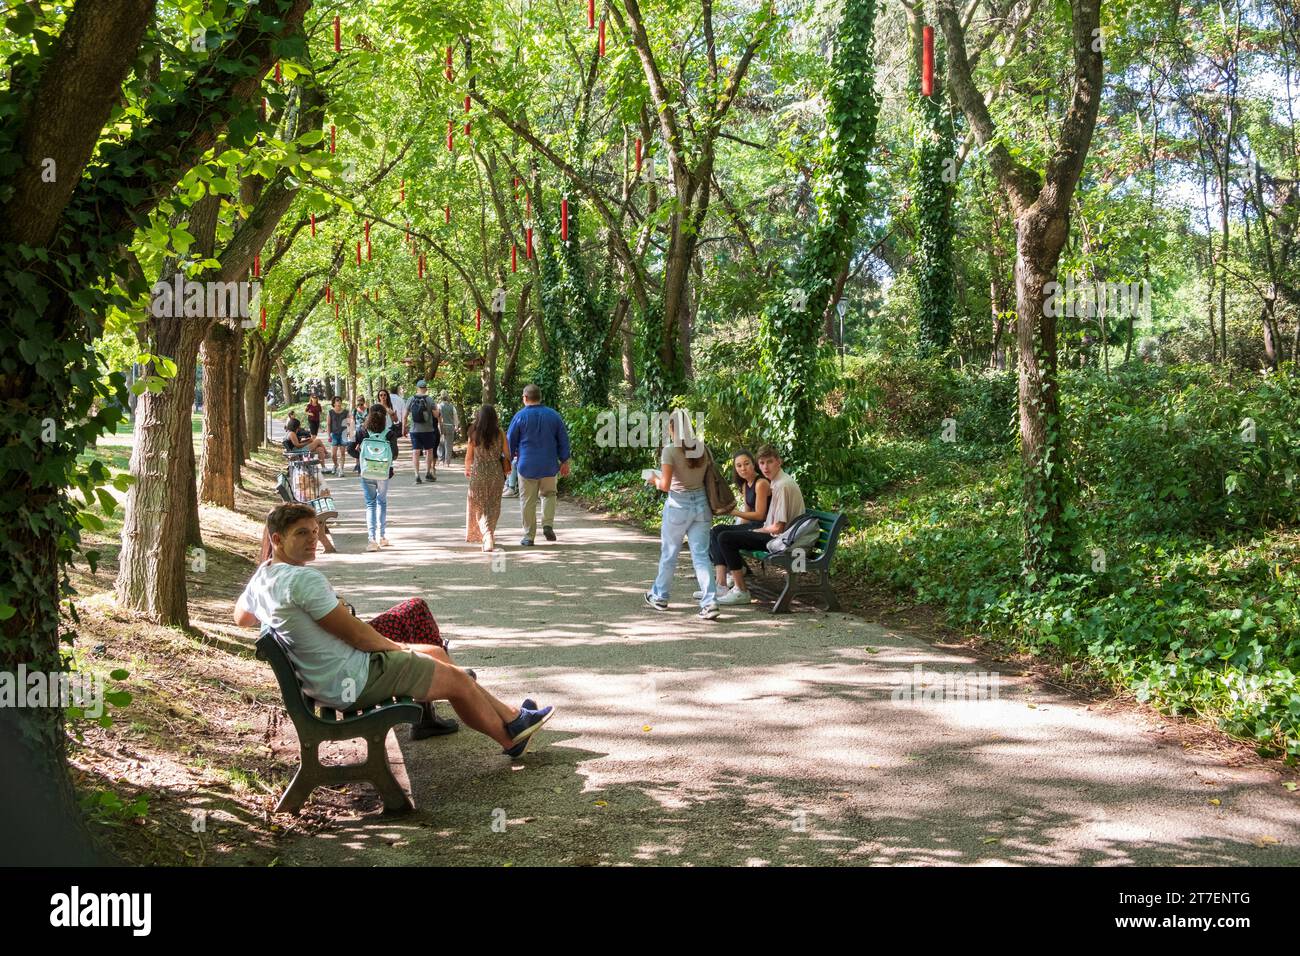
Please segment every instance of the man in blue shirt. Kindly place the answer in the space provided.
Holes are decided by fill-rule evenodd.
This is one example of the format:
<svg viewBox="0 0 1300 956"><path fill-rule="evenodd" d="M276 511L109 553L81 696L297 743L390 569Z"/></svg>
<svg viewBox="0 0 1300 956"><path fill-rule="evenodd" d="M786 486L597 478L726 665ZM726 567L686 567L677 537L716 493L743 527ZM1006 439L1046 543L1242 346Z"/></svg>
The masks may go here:
<svg viewBox="0 0 1300 956"><path fill-rule="evenodd" d="M543 504L543 532L547 540L554 541L556 537L553 526L557 497L557 477L569 475L570 444L566 426L559 414L552 408L542 405L540 388L535 384L528 384L523 391L524 407L513 418L506 435L512 457L517 459L516 466L521 485L521 507L524 535L520 543L525 547L533 545L536 531L536 514L539 493Z"/></svg>

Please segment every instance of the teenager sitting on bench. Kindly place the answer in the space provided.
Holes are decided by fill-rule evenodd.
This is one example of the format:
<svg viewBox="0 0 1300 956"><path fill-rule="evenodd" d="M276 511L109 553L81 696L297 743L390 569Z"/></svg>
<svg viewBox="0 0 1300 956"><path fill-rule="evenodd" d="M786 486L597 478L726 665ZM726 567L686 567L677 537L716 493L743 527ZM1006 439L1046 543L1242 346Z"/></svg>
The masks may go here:
<svg viewBox="0 0 1300 956"><path fill-rule="evenodd" d="M465 723L499 743L508 757L521 757L527 750L533 735L553 713L553 707L539 708L527 698L521 707L509 707L482 688L470 674L453 664L435 630L425 636L436 643L397 643L373 624L409 642L424 615L412 614L424 601L405 602L368 624L353 615L320 571L305 566L316 557L317 537L316 514L311 506L295 503L278 505L266 518L273 556L258 568L236 603L233 618L240 627L267 626L276 632L301 679L305 693L320 704L347 712L366 709L395 697L411 697L422 702L446 699Z"/></svg>
<svg viewBox="0 0 1300 956"><path fill-rule="evenodd" d="M326 452L324 443L321 439L314 437L305 429L301 425L294 412L290 412L285 427L285 437L283 441L283 446L288 454L299 453L306 457L313 453L317 455L323 469L327 473L333 473L330 469L326 468Z"/></svg>
<svg viewBox="0 0 1300 956"><path fill-rule="evenodd" d="M770 445L763 445L757 452L759 469L769 481L771 495L765 524L760 527L727 529L718 534L716 541L724 562L716 568L718 576L729 570L733 581L733 589L718 598L718 604L724 606L749 604L753 598L745 585L746 566L740 550L766 550L773 537L779 535L791 522L806 510L802 493L794 479L782 471L782 461L777 451Z"/></svg>

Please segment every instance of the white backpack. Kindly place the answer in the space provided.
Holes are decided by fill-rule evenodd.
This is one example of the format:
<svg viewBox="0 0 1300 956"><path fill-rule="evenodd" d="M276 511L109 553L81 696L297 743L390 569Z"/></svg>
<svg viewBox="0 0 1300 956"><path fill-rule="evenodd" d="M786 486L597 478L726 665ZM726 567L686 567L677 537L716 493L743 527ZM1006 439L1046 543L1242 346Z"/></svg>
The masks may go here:
<svg viewBox="0 0 1300 956"><path fill-rule="evenodd" d="M818 518L814 515L805 513L797 518L777 536L770 541L767 547L768 554L791 552L801 549L805 552L815 544L820 536L821 530Z"/></svg>

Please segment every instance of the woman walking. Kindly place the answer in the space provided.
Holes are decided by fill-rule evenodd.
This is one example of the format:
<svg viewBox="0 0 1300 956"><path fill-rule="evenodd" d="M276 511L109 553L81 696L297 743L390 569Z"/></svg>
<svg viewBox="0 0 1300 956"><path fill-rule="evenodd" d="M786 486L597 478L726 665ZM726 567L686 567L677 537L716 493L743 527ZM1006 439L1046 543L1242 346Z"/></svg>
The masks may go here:
<svg viewBox="0 0 1300 956"><path fill-rule="evenodd" d="M368 537L367 551L377 551L390 545L386 535L386 518L388 490L393 471L390 465L388 479L373 479L362 477L361 483L366 505ZM356 435L358 445L371 437L385 439L388 431L386 412L382 405L378 403L370 407L365 425Z"/></svg>
<svg viewBox="0 0 1300 956"><path fill-rule="evenodd" d="M482 550L487 553L495 549L495 532L501 509L502 491L505 478L505 463L510 460L509 445L505 435L500 429L499 420L494 406L485 403L478 410L469 431L464 473L469 480L467 499L466 541L471 543L482 542Z"/></svg>
<svg viewBox="0 0 1300 956"><path fill-rule="evenodd" d="M646 482L668 493L663 512L661 528L661 553L657 575L651 590L644 595L644 604L657 611L667 611L671 581L684 536L687 540L699 587L700 618L704 620L718 619L717 592L709 550L712 515L704 485L707 465L713 461L704 442L695 435L688 414L679 408L670 415L668 441L660 455L661 469L647 476Z"/></svg>
<svg viewBox="0 0 1300 956"><path fill-rule="evenodd" d="M380 389L377 394L376 404L385 410L387 417L387 439L392 447L394 463L398 458L398 439L400 432L400 418L396 410L388 389Z"/></svg>
<svg viewBox="0 0 1300 956"><path fill-rule="evenodd" d="M322 413L322 405L317 395L313 392L306 407L306 415L311 436L316 438L320 429Z"/></svg>

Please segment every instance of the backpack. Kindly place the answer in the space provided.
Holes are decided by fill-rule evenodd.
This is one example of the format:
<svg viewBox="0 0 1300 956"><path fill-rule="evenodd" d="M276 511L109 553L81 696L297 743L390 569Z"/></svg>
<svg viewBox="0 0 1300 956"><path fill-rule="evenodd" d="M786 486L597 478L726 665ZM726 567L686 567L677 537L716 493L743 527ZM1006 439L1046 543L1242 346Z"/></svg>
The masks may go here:
<svg viewBox="0 0 1300 956"><path fill-rule="evenodd" d="M427 424L431 421L427 396L417 395L411 399L408 410L410 414L412 422L419 424Z"/></svg>
<svg viewBox="0 0 1300 956"><path fill-rule="evenodd" d="M736 506L736 497L732 487L724 478L710 451L706 449L708 460L704 466L706 470L703 481L709 506L712 514L716 515L729 514Z"/></svg>
<svg viewBox="0 0 1300 956"><path fill-rule="evenodd" d="M769 542L767 549L769 554L791 552L802 549L806 552L810 548L817 542L821 532L819 520L815 515L805 513L797 518L783 531Z"/></svg>
<svg viewBox="0 0 1300 956"><path fill-rule="evenodd" d="M390 474L393 457L391 445L383 436L368 436L360 444L359 453L362 478L373 480L388 480Z"/></svg>

